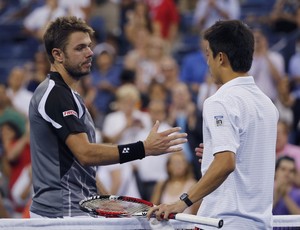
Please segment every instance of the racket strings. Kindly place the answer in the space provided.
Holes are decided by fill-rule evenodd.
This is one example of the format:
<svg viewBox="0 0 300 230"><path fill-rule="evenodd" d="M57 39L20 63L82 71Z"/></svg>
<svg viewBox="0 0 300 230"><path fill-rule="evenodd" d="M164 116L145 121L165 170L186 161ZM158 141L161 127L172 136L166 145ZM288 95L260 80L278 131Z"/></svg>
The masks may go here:
<svg viewBox="0 0 300 230"><path fill-rule="evenodd" d="M114 200L102 199L98 199L96 200L90 200L89 202L85 203L85 206L89 207L89 208L104 212L108 212L112 214L115 213L119 215L131 215L138 212L145 212L149 210L149 206L142 203L137 203L129 202L122 200Z"/></svg>
<svg viewBox="0 0 300 230"><path fill-rule="evenodd" d="M130 215L134 214L135 213L141 212L145 212L149 210L149 206L142 204L136 204L138 205L128 208L128 210L127 210Z"/></svg>

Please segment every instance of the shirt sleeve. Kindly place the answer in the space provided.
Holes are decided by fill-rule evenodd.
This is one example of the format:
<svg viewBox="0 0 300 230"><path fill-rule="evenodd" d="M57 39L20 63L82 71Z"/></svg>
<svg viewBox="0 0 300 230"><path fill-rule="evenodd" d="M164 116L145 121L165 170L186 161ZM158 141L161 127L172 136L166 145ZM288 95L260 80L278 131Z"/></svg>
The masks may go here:
<svg viewBox="0 0 300 230"><path fill-rule="evenodd" d="M235 110L232 105L230 111L226 108L229 108L229 105L224 106L224 102L218 101L209 100L204 103L204 108L203 110L206 128L210 134L211 142L212 146L213 154L224 151L230 151L236 153L239 146L240 139L239 138L239 129L237 124L235 123L236 119Z"/></svg>
<svg viewBox="0 0 300 230"><path fill-rule="evenodd" d="M66 89L62 87L54 87L50 93L47 99L45 106L45 112L47 115L53 122L51 122L53 127L57 133L59 138L63 141L65 141L69 134L86 132L85 126L83 122L79 116L79 112L78 103L76 103L75 98L71 91ZM82 105L79 103L80 107Z"/></svg>

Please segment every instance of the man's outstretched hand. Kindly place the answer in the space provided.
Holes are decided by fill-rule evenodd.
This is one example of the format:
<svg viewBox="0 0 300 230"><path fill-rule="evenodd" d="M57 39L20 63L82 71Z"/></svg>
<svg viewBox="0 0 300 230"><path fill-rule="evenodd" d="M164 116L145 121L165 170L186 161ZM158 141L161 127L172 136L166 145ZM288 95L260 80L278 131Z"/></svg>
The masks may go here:
<svg viewBox="0 0 300 230"><path fill-rule="evenodd" d="M149 134L145 141L144 142L143 141L146 154L146 156L155 155L159 155L165 153L175 152L183 150L182 149L181 144L187 142L187 134L185 133L180 133L181 128L177 127L171 128L162 132L158 132L159 125L159 121L156 121Z"/></svg>

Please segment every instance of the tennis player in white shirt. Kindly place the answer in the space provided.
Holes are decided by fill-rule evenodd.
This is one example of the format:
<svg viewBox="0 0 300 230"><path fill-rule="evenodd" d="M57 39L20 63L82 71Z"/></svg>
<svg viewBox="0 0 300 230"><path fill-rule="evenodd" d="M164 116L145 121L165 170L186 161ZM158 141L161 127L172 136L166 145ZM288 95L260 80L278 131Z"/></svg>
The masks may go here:
<svg viewBox="0 0 300 230"><path fill-rule="evenodd" d="M222 229L228 230L251 229L272 229L272 209L276 140L278 112L271 100L257 87L252 76L247 75L253 59L254 43L254 38L251 30L239 20L229 20L227 21L219 21L205 31L204 38L207 42L207 60L212 77L216 83L221 85L217 92L204 102L203 115L203 130L204 140L195 151L198 156L203 154L202 163L202 177L195 186L178 198L177 202L170 204L161 204L150 209L147 215L149 219L154 212L158 220L167 219L169 213L179 213L197 201L202 200L198 215L206 217L220 218L224 220L224 225ZM194 229L215 229L212 227L197 225Z"/></svg>

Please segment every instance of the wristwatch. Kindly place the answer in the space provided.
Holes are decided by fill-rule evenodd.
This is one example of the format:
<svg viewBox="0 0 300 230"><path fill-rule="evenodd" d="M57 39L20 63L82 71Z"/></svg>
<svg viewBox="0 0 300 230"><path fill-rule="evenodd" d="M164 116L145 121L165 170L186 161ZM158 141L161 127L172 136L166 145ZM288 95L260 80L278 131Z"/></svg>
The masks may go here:
<svg viewBox="0 0 300 230"><path fill-rule="evenodd" d="M193 204L191 200L188 198L188 194L187 193L183 193L180 197L180 200L184 201L189 208L192 204Z"/></svg>

